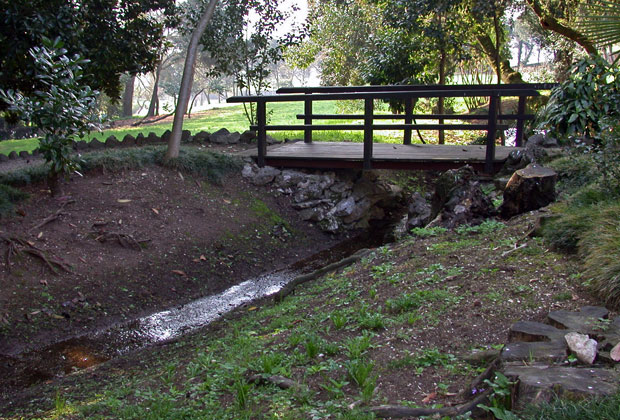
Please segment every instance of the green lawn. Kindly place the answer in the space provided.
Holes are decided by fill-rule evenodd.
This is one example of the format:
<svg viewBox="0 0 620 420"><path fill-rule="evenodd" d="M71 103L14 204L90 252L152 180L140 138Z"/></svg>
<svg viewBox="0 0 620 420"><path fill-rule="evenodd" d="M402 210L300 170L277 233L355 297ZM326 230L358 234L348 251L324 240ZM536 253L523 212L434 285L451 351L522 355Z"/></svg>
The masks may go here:
<svg viewBox="0 0 620 420"><path fill-rule="evenodd" d="M226 128L232 132L237 131L242 132L249 129L249 124L243 109L243 105L218 108L197 114L190 118L186 118L183 128L194 133L201 131L213 132L221 128ZM279 125L302 124L295 115L303 113L303 103L296 102L294 103L269 103L267 107L269 124ZM85 140L89 141L94 138L104 141L108 136L113 135L120 140L127 134L135 136L142 132L145 136L152 132L159 136L171 128L173 124L164 122L146 126L111 129L93 133ZM363 141L363 133L359 131L314 131L313 136L314 140L321 141ZM25 150L30 152L38 146L38 139L0 140L0 153L8 155L12 151L19 152ZM313 112L317 114L337 114L337 106L335 101L322 101L313 103ZM375 142L402 142L402 131L381 131L375 132ZM268 133L278 139L294 139L303 137L303 133L299 131L281 131ZM361 124L361 121L339 120L316 121L317 124L341 124L352 123ZM427 140L434 141L435 132L428 131L423 134ZM418 137L414 133L414 143ZM387 110L378 112L388 113ZM360 113L354 111L346 113ZM384 120L385 124L390 120Z"/></svg>

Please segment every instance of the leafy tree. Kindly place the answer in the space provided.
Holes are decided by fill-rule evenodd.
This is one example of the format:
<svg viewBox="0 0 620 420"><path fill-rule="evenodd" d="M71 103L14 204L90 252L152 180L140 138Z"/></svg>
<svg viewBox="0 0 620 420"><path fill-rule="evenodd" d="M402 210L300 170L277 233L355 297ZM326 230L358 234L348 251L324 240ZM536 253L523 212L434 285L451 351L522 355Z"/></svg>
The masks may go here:
<svg viewBox="0 0 620 420"><path fill-rule="evenodd" d="M21 92L0 90L0 97L10 106L10 110L17 113L24 120L35 124L43 134L39 147L41 152L50 166L48 180L52 196L59 192L59 175L79 169L79 164L71 157L71 146L74 140L80 138L99 127L100 120L95 113L97 107L96 100L99 92L92 90L86 83L83 67L89 62L78 55L67 56L67 52L59 38L53 41L43 37L43 47L33 47L29 52L34 62L35 79L42 89L26 95Z"/></svg>
<svg viewBox="0 0 620 420"><path fill-rule="evenodd" d="M149 71L154 68L163 40L163 29L165 25L174 23L175 0L30 0L26 1L0 0L0 88L13 89L28 94L42 88L41 81L36 77L37 69L28 52L32 48L39 45L42 35L51 39L61 38L69 55L78 54L89 61L83 64L84 77L89 85L113 98L119 98L121 90L120 77L123 73L137 74ZM164 15L164 19L156 18L157 11ZM7 105L0 103L0 110Z"/></svg>

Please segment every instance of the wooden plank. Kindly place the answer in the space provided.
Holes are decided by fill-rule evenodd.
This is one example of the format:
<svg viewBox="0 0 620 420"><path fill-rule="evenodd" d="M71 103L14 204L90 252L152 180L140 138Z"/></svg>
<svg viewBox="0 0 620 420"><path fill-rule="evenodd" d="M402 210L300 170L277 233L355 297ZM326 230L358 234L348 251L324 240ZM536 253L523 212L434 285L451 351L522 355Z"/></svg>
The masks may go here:
<svg viewBox="0 0 620 420"><path fill-rule="evenodd" d="M402 130L407 129L430 130L436 130L440 129L449 130L487 130L488 124L374 124L371 129L378 130ZM354 131L363 131L366 125L344 124L332 124L312 125L300 124L298 125L270 125L266 126L266 131L303 131L307 130L318 131L331 131L335 130ZM496 129L507 129L508 125L498 125ZM258 126L250 126L253 131Z"/></svg>
<svg viewBox="0 0 620 420"><path fill-rule="evenodd" d="M408 91L431 90L443 90L447 91L464 88L481 90L493 88L498 88L498 84L482 84L478 85L381 85L359 86L325 86L303 87L287 87L279 88L276 93L281 94L304 93L336 93L359 92L394 91ZM505 89L520 89L525 88L541 90L549 90L557 86L557 83L523 83L521 84L509 84L501 85L500 88Z"/></svg>

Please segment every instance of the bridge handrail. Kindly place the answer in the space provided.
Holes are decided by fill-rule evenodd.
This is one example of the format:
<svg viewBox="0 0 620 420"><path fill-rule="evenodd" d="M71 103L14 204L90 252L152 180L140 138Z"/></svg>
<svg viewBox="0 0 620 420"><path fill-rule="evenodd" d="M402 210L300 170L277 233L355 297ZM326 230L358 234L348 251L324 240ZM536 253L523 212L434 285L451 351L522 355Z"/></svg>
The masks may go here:
<svg viewBox="0 0 620 420"><path fill-rule="evenodd" d="M539 90L551 90L557 84L545 83L531 84L481 85L400 85L380 86L279 88L274 95L246 96L236 96L226 99L230 103L257 103L257 124L251 128L258 130L258 165L264 167L266 152L266 130L303 130L305 143L312 143L312 132L316 130L334 130L351 129L364 131L364 169L372 168L373 129L404 129L404 144L411 144L411 129L451 130L462 129L487 129L485 171L492 172L495 155L495 137L497 130L506 128L497 124L499 120L517 120L516 146L520 146L522 141L524 121L534 119L533 115L525 114L527 97L540 96ZM418 98L447 97L486 97L489 97L489 112L485 115L468 116L451 114L444 115L434 114L427 116L413 113L413 101ZM300 114L296 117L304 120L304 125L280 125L268 126L266 122L266 104L273 102L304 102L304 114ZM312 102L328 100L364 100L364 113L360 115L348 115L344 116L327 114L312 114ZM405 115L374 115L374 99L399 99L405 101ZM497 114L501 97L519 97L517 114ZM317 119L362 119L364 125L312 125L312 121ZM444 120L475 120L487 120L487 124L445 124ZM404 119L404 124L383 125L373 123L373 119ZM440 124L412 124L415 119L432 119L438 119Z"/></svg>

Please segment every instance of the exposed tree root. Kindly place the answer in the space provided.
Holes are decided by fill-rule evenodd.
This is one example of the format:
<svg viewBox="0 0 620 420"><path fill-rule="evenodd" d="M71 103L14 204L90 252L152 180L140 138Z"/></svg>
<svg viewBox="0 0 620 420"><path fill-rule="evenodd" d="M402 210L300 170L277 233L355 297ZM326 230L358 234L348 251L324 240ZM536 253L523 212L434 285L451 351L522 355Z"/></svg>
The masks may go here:
<svg viewBox="0 0 620 420"><path fill-rule="evenodd" d="M58 210L54 213L48 216L39 223L28 230L31 232L39 229L51 222L57 220L61 215L65 214L63 211L66 206L75 202L74 200L69 200L71 201L65 201Z"/></svg>
<svg viewBox="0 0 620 420"><path fill-rule="evenodd" d="M150 239L142 240L137 240L131 235L123 233L117 232L104 232L100 231L95 239L100 242L115 241L119 243L123 248L128 248L137 250L142 252L142 244L150 241Z"/></svg>
<svg viewBox="0 0 620 420"><path fill-rule="evenodd" d="M148 120L148 118L152 118L147 116L136 122L131 125L132 127L136 127L141 125L143 124L147 124L154 123L174 115L174 113L169 113L154 119Z"/></svg>
<svg viewBox="0 0 620 420"><path fill-rule="evenodd" d="M71 272L69 265L68 265L61 260L49 254L43 250L37 247L31 242L19 237L0 235L0 239L7 243L8 247L7 249L6 260L7 267L10 272L13 258L15 256L26 253L31 255L43 261L54 274L58 274L57 268L61 269L67 272Z"/></svg>
<svg viewBox="0 0 620 420"><path fill-rule="evenodd" d="M258 384L258 385L265 384L272 384L282 389L288 389L303 390L307 389L305 386L291 379L278 375L274 375L266 376L258 374L252 374L247 378L248 382Z"/></svg>

